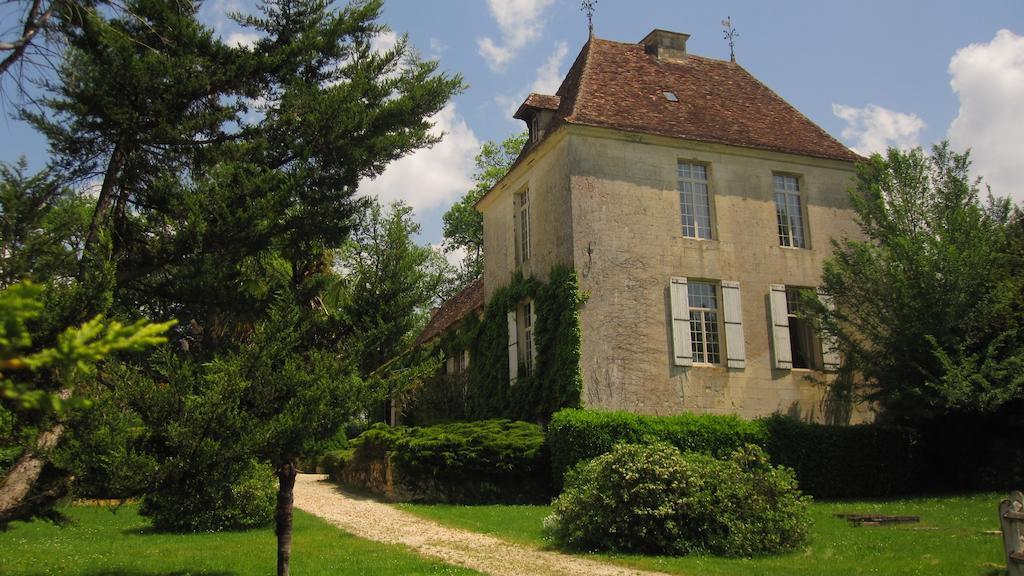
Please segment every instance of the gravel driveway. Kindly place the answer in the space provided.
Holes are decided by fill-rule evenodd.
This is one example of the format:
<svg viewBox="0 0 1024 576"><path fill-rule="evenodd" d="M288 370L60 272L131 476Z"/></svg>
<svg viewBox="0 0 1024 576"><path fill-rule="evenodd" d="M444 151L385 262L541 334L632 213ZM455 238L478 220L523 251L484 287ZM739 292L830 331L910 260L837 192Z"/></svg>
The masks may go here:
<svg viewBox="0 0 1024 576"><path fill-rule="evenodd" d="M426 556L496 576L531 576L554 575L589 576L654 576L660 573L635 570L555 552L541 550L511 543L487 535L446 527L380 503L343 492L339 487L328 481L324 475L301 474L297 477L294 494L296 507L322 518L356 536L380 542L403 544Z"/></svg>

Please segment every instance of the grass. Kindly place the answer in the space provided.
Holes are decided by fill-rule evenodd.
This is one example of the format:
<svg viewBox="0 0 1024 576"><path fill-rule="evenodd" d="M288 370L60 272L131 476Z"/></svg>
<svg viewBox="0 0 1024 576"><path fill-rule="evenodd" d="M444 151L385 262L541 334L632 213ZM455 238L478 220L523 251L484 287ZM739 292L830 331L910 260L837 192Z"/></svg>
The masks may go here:
<svg viewBox="0 0 1024 576"><path fill-rule="evenodd" d="M1004 496L996 494L876 501L822 502L812 504L811 513L814 523L810 544L803 549L780 556L745 559L722 558L707 556L685 557L660 557L601 553L589 556L636 568L682 574L721 575L879 574L894 575L1003 575L1005 567L1000 536L982 533L988 530L999 530L996 506ZM417 515L449 525L489 534L508 540L539 547L551 547L542 539L541 522L550 512L549 506L464 506L403 504L398 507ZM921 523L875 527L855 527L833 515L840 512L874 513L921 516Z"/></svg>
<svg viewBox="0 0 1024 576"><path fill-rule="evenodd" d="M192 534L154 533L145 518L139 516L135 506L125 506L115 512L99 507L73 507L63 510L75 523L64 528L41 522L14 525L9 531L0 534L0 573L6 576L58 574L97 576L175 576L198 575L217 576L271 574L276 570L276 542L272 527L253 531ZM380 544L356 538L311 515L296 510L294 520L292 572L305 575L459 575L476 573L424 558L401 546Z"/></svg>

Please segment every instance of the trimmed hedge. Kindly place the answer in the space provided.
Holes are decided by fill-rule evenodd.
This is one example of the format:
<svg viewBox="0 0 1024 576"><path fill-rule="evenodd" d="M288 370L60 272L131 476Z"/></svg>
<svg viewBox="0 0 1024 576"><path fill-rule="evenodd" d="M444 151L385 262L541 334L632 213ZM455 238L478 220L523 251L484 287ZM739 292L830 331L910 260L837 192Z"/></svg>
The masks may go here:
<svg viewBox="0 0 1024 576"><path fill-rule="evenodd" d="M621 412L609 412L573 409L556 412L548 428L548 442L552 457L552 474L556 486L561 486L565 471L580 462L610 451L616 444L666 442L680 449L724 457L746 444L755 444L765 449L773 462L793 468L803 492L819 498L840 498L896 495L914 492L918 488L917 469L919 445L916 434L909 428L875 425L837 426L806 423L787 417L776 416L750 421L731 415L701 415L685 414L663 417L644 416Z"/></svg>
<svg viewBox="0 0 1024 576"><path fill-rule="evenodd" d="M399 500L469 503L502 502L545 502L551 498L549 458L542 429L536 424L503 420L488 420L473 422L459 422L426 427L391 427L381 424L375 425L350 443L354 450L339 474L343 482Z"/></svg>
<svg viewBox="0 0 1024 576"><path fill-rule="evenodd" d="M904 494L917 491L919 487L917 478L918 448L917 434L909 428L876 425L831 426L803 422L783 416L773 416L759 421L766 427L768 440L765 447L774 463L795 469L802 490L819 498L871 497Z"/></svg>
<svg viewBox="0 0 1024 576"><path fill-rule="evenodd" d="M765 428L757 422L747 421L732 415L707 415L683 414L664 417L653 417L624 412L612 412L576 409L566 409L556 413L549 424L547 439L552 457L552 474L556 486L561 486L564 473L579 462L607 453L618 443L645 444L655 442L665 442L683 451L699 452L723 458L747 444L765 445Z"/></svg>

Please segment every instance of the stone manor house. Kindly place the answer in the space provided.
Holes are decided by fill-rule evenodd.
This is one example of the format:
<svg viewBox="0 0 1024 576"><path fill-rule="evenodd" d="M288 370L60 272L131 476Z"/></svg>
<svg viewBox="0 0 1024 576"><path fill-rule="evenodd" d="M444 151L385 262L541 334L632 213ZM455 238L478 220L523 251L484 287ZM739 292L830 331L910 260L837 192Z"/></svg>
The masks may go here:
<svg viewBox="0 0 1024 576"><path fill-rule="evenodd" d="M809 322L800 317L799 292L816 288L832 239L859 234L846 196L858 157L736 63L688 54L685 34L655 29L637 44L589 38L555 95L530 94L514 115L529 126L530 139L509 173L476 204L484 219L485 275L436 312L419 341L428 341L456 325L466 314L479 313L495 292L518 274L543 278L557 265L573 268L588 299L581 310L583 406L655 414L688 412L734 413L748 418L780 411L820 420L823 388L838 367L839 357ZM535 347L530 336L536 313L527 300L508 315L510 380L532 369ZM448 358L448 372L460 372L473 360L465 352Z"/></svg>

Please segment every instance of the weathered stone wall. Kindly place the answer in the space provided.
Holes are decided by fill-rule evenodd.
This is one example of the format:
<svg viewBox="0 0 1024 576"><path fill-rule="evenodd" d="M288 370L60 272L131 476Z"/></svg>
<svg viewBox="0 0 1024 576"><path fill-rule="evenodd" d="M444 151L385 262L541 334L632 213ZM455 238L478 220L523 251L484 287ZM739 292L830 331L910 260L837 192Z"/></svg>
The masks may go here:
<svg viewBox="0 0 1024 576"><path fill-rule="evenodd" d="M485 302L489 301L495 290L508 284L517 270L521 269L525 277L533 276L544 281L552 268L558 265L572 265L572 222L567 150L565 130L549 136L524 162L514 168L504 180L480 205L484 218L485 250ZM519 267L516 261L515 195L524 190L529 190L531 217L531 257Z"/></svg>
<svg viewBox="0 0 1024 576"><path fill-rule="evenodd" d="M778 412L822 420L822 388L814 382L829 379L829 374L805 370L776 370L771 366L769 284L812 286L819 284L822 262L831 252L829 239L858 234L847 196L854 167L843 162L594 129L569 128L565 147L570 171L573 259L583 290L590 297L582 312L584 404L590 407L658 414L689 412L735 413L748 418ZM724 366L674 367L668 287L672 275L711 281L739 281L741 289L746 359L745 369L729 369ZM707 165L714 226L714 240L697 240L682 237L676 163L683 159ZM779 247L772 176L779 172L799 175L809 249Z"/></svg>

